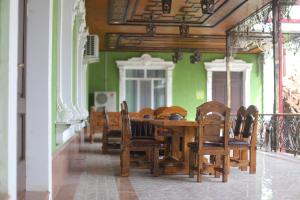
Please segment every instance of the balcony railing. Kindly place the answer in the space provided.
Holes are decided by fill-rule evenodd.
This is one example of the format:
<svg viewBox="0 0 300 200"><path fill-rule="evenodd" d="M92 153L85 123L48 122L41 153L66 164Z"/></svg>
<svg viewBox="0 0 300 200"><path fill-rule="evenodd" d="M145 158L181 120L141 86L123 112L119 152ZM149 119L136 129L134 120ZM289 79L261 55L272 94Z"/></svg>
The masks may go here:
<svg viewBox="0 0 300 200"><path fill-rule="evenodd" d="M272 151L276 152L278 151L283 152L290 153L295 155L300 154L300 114L279 113L281 114L259 114L258 124L257 131L257 149L267 151ZM234 125L235 120L236 116L232 114L231 118ZM231 137L233 137L233 132L231 132Z"/></svg>
<svg viewBox="0 0 300 200"><path fill-rule="evenodd" d="M300 153L300 114L293 114L282 113L278 114L260 114L258 119L257 140L257 148L268 151L278 151L282 152L291 153L295 155L295 156Z"/></svg>

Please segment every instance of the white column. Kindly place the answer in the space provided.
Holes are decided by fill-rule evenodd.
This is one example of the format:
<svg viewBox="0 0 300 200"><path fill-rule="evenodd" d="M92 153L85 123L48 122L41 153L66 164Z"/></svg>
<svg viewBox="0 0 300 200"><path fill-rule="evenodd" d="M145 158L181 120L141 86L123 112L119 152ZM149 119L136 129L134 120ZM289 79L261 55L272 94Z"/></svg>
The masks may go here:
<svg viewBox="0 0 300 200"><path fill-rule="evenodd" d="M172 96L173 92L172 90L173 86L172 88L173 80L173 68L169 69L166 69L166 80L167 78L166 85L166 102L167 106L172 106Z"/></svg>
<svg viewBox="0 0 300 200"><path fill-rule="evenodd" d="M58 111L57 122L67 122L73 120L75 116L74 115L72 107L73 107L72 102L72 62L72 42L73 12L74 0L68 1L61 1L61 27L60 32L61 30L60 39L61 43L60 48L60 59L59 76L59 86L58 107Z"/></svg>
<svg viewBox="0 0 300 200"><path fill-rule="evenodd" d="M65 46L66 43L64 39L66 33L62 31L64 31L64 27L66 23L65 20L67 19L64 17L66 14L66 5L63 5L63 1L58 1L59 5L59 20L61 21L57 22L60 24L59 35L59 63L57 71L57 114L56 121L59 122L66 122L72 119L73 115L71 109L70 110L65 102L66 98L65 97L66 94L63 95L63 93L65 85L65 79L63 75L64 75L66 57L65 59L64 55L65 57L66 44Z"/></svg>
<svg viewBox="0 0 300 200"><path fill-rule="evenodd" d="M52 136L51 123L51 86L52 46L52 0L30 0L28 3L28 24L27 28L28 32L27 37L27 95L26 108L27 112L26 119L26 134L26 183L27 191L42 191L51 193L52 189L52 157L51 140Z"/></svg>
<svg viewBox="0 0 300 200"><path fill-rule="evenodd" d="M0 52L0 90L2 95L0 98L0 140L0 193L8 193L13 200L16 199L17 161L17 139L16 135L17 131L17 79L17 70L18 40L18 12L19 0L0 0L0 37L1 41Z"/></svg>
<svg viewBox="0 0 300 200"><path fill-rule="evenodd" d="M251 69L247 68L249 69L246 69L243 73L243 75L245 79L243 83L244 85L245 90L244 91L244 104L247 108L250 104L251 96L250 90L251 92Z"/></svg>
<svg viewBox="0 0 300 200"><path fill-rule="evenodd" d="M125 68L119 68L119 103L120 103L126 100L126 78L125 80L126 72L125 74L126 70Z"/></svg>
<svg viewBox="0 0 300 200"><path fill-rule="evenodd" d="M207 71L207 101L212 101L212 80L213 72L211 71Z"/></svg>
<svg viewBox="0 0 300 200"><path fill-rule="evenodd" d="M78 63L77 70L77 85L76 83L77 91L77 104L76 106L80 114L80 118L83 119L87 118L86 114L85 106L83 105L82 96L86 96L83 93L83 74L84 66L83 68L84 62L83 58L84 54L84 48L87 38L87 31L85 31L85 21L83 18L81 21L81 25L79 29L78 38L77 60L77 65Z"/></svg>
<svg viewBox="0 0 300 200"><path fill-rule="evenodd" d="M83 115L85 119L87 118L89 114L87 108L86 109L87 102L87 98L88 92L86 91L87 87L87 80L86 78L87 74L87 70L88 64L86 63L83 64L82 75L82 83L81 88L82 92L81 99L82 104L80 105L83 107L81 107Z"/></svg>
<svg viewBox="0 0 300 200"><path fill-rule="evenodd" d="M71 79L71 89L70 87L71 95L71 99L69 104L69 107L72 111L73 116L72 121L78 121L80 118L80 114L76 104L77 104L76 100L74 103L73 95L74 89L77 93L77 85L78 83L73 84L73 70L75 70L77 75L78 64L76 60L76 64L75 69L74 66L75 63L73 63L74 59L77 59L78 55L78 42L77 40L75 44L73 40L74 34L76 34L77 34L77 38L78 36L78 30L75 30L75 33L74 32L75 25L80 18L79 17L77 14L76 3L73 7L72 20L72 29L71 36L72 40L71 45L71 75L70 73ZM73 53L74 49L76 51L75 55ZM76 58L72 58L74 57L72 56L76 56ZM77 101L77 97L75 97L76 99ZM77 79L76 81L78 81ZM74 87L76 88L73 88Z"/></svg>
<svg viewBox="0 0 300 200"><path fill-rule="evenodd" d="M273 113L274 105L274 90L272 89L274 86L274 76L271 75L274 74L273 54L272 49L264 54L264 62L265 60L263 67L263 84L264 92L263 90L264 99L263 97L264 101L263 107L264 109L264 113Z"/></svg>

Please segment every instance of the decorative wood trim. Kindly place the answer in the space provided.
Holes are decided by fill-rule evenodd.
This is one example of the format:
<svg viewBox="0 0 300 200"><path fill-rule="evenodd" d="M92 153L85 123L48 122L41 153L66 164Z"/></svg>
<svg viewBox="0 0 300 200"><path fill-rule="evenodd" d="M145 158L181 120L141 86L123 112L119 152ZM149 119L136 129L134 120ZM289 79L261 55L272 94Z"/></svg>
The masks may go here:
<svg viewBox="0 0 300 200"><path fill-rule="evenodd" d="M243 89L244 87L243 94L243 100L244 104L246 107L250 105L250 90L251 82L250 84L251 77L252 63L246 63L245 61L241 60L236 60L232 59L230 63L232 72L243 72ZM206 62L204 63L206 71L207 71L207 101L211 101L212 99L212 82L213 72L226 72L226 58L222 59L217 59L211 62Z"/></svg>
<svg viewBox="0 0 300 200"><path fill-rule="evenodd" d="M224 21L224 20L247 2L247 0L240 1L220 1L215 5L216 7L213 14L207 14L197 15L201 12L199 6L200 2L195 2L185 3L184 7L183 5L175 15L166 14L168 15L163 14L162 12L156 11L157 19L156 18L152 20L152 23L156 25L169 27L172 26L178 26L182 24L182 20L179 16L184 14L185 12L188 16L192 16L191 19L186 19L185 23L191 27L199 27L212 28ZM161 5L155 1L149 1L141 15L136 13L138 7L141 2L137 1L134 5L127 0L111 0L109 2L108 23L111 25L119 24L117 25L144 25L149 23L149 19L147 19L146 15L149 15L149 7L158 7L160 10ZM195 8L191 10L185 10L186 6L193 7ZM133 12L129 12L130 9Z"/></svg>

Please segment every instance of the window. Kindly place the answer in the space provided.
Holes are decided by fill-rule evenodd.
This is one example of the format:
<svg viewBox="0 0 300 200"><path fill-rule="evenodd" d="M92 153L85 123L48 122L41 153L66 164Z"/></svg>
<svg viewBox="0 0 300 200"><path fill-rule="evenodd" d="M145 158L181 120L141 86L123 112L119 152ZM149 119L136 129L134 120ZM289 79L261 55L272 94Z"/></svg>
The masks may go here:
<svg viewBox="0 0 300 200"><path fill-rule="evenodd" d="M132 58L127 61L116 61L118 66L120 75L119 92L119 101L121 102L125 100L127 101L129 110L131 112L136 112L143 108L149 107L154 109L163 106L168 106L172 105L172 72L174 68L174 63L169 61L165 61L159 58L152 58L149 54L145 54L140 57Z"/></svg>
<svg viewBox="0 0 300 200"><path fill-rule="evenodd" d="M155 108L167 105L166 104L166 87L165 74L165 70L126 70L126 93L125 100L127 101L130 112L134 112L138 111L143 108L148 107Z"/></svg>

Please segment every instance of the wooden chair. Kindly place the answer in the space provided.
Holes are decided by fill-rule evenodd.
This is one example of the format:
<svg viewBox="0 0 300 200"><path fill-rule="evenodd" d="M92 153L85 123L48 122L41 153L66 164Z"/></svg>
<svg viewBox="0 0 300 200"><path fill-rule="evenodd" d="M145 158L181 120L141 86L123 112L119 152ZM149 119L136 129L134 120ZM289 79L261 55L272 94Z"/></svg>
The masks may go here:
<svg viewBox="0 0 300 200"><path fill-rule="evenodd" d="M257 132L258 114L258 110L254 105L250 105L247 109L245 115L245 119L243 125L242 132L241 130L239 137L238 134L234 140L230 140L229 143L230 147L239 151L239 155L230 159L231 166L239 166L242 171L246 171L248 167L250 168L249 173L253 174L256 173L256 146Z"/></svg>
<svg viewBox="0 0 300 200"><path fill-rule="evenodd" d="M158 117L156 116L158 116L162 113L164 109L169 108L165 106L162 107L158 107L160 108L155 109L153 113L155 118L157 119Z"/></svg>
<svg viewBox="0 0 300 200"><path fill-rule="evenodd" d="M176 146L181 146L184 144L181 144L183 140L182 139L181 140L179 135L174 134L174 131L166 129L157 129L156 131L156 135L162 138L160 139L164 141L164 158L167 159L171 157L172 147L173 146L178 145ZM154 115L155 119L159 119L178 120L185 120L187 115L187 110L179 106L173 106L169 107L161 107L157 109L154 111Z"/></svg>
<svg viewBox="0 0 300 200"><path fill-rule="evenodd" d="M121 162L121 176L129 176L130 160L130 152L133 151L142 151L146 152L151 151L152 158L150 163L148 163L149 167L155 176L159 176L159 150L161 143L160 141L155 140L154 135L154 130L151 138L148 134L145 138L143 135L139 135L139 137L132 137L132 132L131 127L130 116L129 118L127 103L124 101L121 105L121 113L122 125L121 134L122 132L121 141L121 154L120 158Z"/></svg>
<svg viewBox="0 0 300 200"><path fill-rule="evenodd" d="M161 107L155 110L154 113L156 119L169 119L171 115L176 115L176 114L180 116L184 119L186 118L187 114L187 110L186 110L183 108L179 106L172 106L170 107Z"/></svg>
<svg viewBox="0 0 300 200"><path fill-rule="evenodd" d="M241 135L244 127L244 123L246 115L246 108L243 106L241 106L238 110L236 115L236 119L233 123L233 126L231 127L235 127L233 129L234 138L233 139L229 139L229 144L233 144L235 140L240 140ZM230 159L238 159L239 157L239 153L238 146L234 145L230 145L230 148L233 149L233 157Z"/></svg>
<svg viewBox="0 0 300 200"><path fill-rule="evenodd" d="M100 110L102 111L98 111L95 107L91 107L90 116L90 121L89 125L90 131L89 138L91 143L95 142L94 141L94 136L96 132L102 132L102 134L104 130L105 120L103 109ZM120 112L106 112L109 119L109 128L112 130L120 130Z"/></svg>
<svg viewBox="0 0 300 200"><path fill-rule="evenodd" d="M102 132L103 130L102 126L103 122L102 118L102 112L97 112L96 108L95 107L91 107L90 113L89 132L89 137L90 143L93 143L94 141L94 136L96 132Z"/></svg>
<svg viewBox="0 0 300 200"><path fill-rule="evenodd" d="M154 117L154 110L150 108L144 108L140 110L139 113L139 117L142 118L150 118L150 119Z"/></svg>
<svg viewBox="0 0 300 200"><path fill-rule="evenodd" d="M103 123L104 121L103 127L102 146L102 153L106 154L107 153L109 148L112 149L118 149L120 148L121 132L120 127L111 127L110 125L109 114L107 113L105 107L103 110ZM118 115L117 117L119 117Z"/></svg>
<svg viewBox="0 0 300 200"><path fill-rule="evenodd" d="M203 104L197 108L197 112L196 119L199 123L198 132L194 142L189 144L189 159L189 173L192 178L195 170L197 173L197 181L200 182L202 181L202 177L201 173L208 167L213 168L214 171L222 174L222 181L227 183L229 171L229 154L230 150L228 145L229 133L230 108L219 102L215 101L211 101ZM222 163L217 162L217 158L213 163L204 163L204 155L219 157Z"/></svg>

